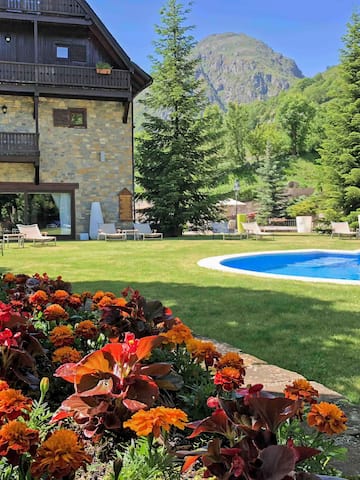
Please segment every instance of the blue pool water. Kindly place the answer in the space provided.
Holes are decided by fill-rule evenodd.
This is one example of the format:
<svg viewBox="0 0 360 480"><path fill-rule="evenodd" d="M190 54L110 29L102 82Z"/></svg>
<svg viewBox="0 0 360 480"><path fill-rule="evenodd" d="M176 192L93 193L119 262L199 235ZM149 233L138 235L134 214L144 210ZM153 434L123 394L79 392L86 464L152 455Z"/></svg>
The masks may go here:
<svg viewBox="0 0 360 480"><path fill-rule="evenodd" d="M199 261L198 265L203 267L227 272L274 278L318 282L325 282L347 284L360 285L360 251L351 253L346 251L324 250L295 250L291 251L265 252L249 254L237 254L205 258Z"/></svg>
<svg viewBox="0 0 360 480"><path fill-rule="evenodd" d="M317 251L301 251L297 252L288 252L262 253L254 255L238 256L232 256L219 261L220 265L233 269L275 275L299 277L305 277L317 279L354 280L360 280L360 253L335 252Z"/></svg>

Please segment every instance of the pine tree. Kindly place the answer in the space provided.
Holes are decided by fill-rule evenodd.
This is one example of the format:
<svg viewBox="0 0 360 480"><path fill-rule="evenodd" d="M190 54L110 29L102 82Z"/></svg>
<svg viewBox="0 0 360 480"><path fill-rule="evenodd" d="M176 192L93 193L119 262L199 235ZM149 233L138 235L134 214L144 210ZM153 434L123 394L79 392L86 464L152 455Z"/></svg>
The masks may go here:
<svg viewBox="0 0 360 480"><path fill-rule="evenodd" d="M207 117L202 114L206 105L205 97L199 82L194 76L198 60L190 56L195 42L189 32L194 27L184 26L189 10L175 0L169 0L161 12L161 25L156 27L157 39L154 43L157 57L152 57L152 74L154 82L144 101L147 112L144 116L143 130L137 139L136 152L137 181L143 190L142 197L149 201L151 206L146 212L147 218L168 236L179 236L187 223L200 226L218 216L217 197L211 193L220 180L217 171L217 139L211 139L211 128L206 128Z"/></svg>
<svg viewBox="0 0 360 480"><path fill-rule="evenodd" d="M338 98L333 102L332 107L328 111L328 121L325 127L326 137L320 148L322 164L324 168L324 175L323 190L326 201L325 206L347 214L360 208L360 14L354 13L348 25L348 31L344 38L345 45L341 55L341 70L343 84Z"/></svg>

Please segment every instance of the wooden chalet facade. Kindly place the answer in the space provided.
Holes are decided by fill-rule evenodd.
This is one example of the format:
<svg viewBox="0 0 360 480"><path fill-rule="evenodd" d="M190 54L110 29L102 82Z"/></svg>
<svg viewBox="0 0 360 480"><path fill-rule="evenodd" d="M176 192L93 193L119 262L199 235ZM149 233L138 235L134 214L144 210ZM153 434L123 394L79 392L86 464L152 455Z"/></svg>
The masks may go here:
<svg viewBox="0 0 360 480"><path fill-rule="evenodd" d="M38 223L41 228L55 233L61 238L76 239L80 233L89 231L89 215L92 202L100 202L105 221L125 226L132 221L132 203L129 198L133 191L133 130L132 107L134 97L151 83L151 77L133 63L85 0L0 0L0 220L3 230L10 230L17 223ZM110 75L97 73L96 65L101 62L111 65ZM121 194L127 201L121 206Z"/></svg>

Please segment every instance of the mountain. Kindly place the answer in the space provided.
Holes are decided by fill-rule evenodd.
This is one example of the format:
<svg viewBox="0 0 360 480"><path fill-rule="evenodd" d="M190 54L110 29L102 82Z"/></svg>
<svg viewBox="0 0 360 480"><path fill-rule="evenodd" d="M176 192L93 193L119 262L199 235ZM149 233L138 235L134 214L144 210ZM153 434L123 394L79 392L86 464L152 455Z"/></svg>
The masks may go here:
<svg viewBox="0 0 360 480"><path fill-rule="evenodd" d="M217 103L224 111L228 102L248 103L258 100L262 100L274 96L287 89L297 80L304 77L302 73L294 61L274 51L266 44L244 34L225 33L211 35L200 41L194 48L194 55L200 59L200 64L196 73L197 77L203 79L205 83L207 95L211 103Z"/></svg>

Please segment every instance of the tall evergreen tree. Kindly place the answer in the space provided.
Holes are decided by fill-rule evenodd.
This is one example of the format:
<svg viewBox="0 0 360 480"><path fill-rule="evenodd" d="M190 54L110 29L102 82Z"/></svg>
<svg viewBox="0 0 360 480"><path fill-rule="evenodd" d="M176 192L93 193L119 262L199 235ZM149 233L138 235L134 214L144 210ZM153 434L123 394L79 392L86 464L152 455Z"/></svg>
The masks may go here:
<svg viewBox="0 0 360 480"><path fill-rule="evenodd" d="M156 27L157 39L154 43L156 56L152 58L154 82L144 101L148 113L144 115L143 131L137 140L136 151L137 181L144 191L142 196L152 204L146 213L147 218L158 226L167 236L176 236L180 234L187 223L199 226L218 217L217 197L212 193L214 188L219 182L217 171L216 141L212 142L210 130L205 127L207 117L202 114L206 106L205 97L199 82L195 77L195 71L198 61L190 55L195 42L189 32L194 27L184 26L189 10L176 0L168 0L161 12L161 25Z"/></svg>
<svg viewBox="0 0 360 480"><path fill-rule="evenodd" d="M354 13L348 25L348 30L344 38L344 48L341 55L341 73L343 81L343 85L338 98L328 110L328 121L325 127L326 137L320 149L322 163L324 170L323 192L326 199L326 207L347 213L360 209L360 14Z"/></svg>

